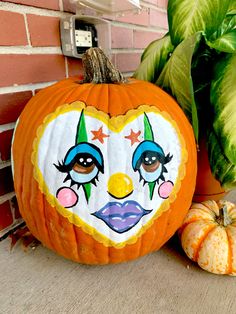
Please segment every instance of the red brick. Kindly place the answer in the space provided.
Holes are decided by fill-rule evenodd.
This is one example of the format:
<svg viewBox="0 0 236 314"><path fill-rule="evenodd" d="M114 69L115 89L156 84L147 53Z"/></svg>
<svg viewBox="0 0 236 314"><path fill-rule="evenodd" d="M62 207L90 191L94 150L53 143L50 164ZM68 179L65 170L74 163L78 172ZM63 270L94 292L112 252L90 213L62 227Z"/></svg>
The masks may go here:
<svg viewBox="0 0 236 314"><path fill-rule="evenodd" d="M0 196L14 191L14 187L13 183L11 167L6 167L1 169L0 170Z"/></svg>
<svg viewBox="0 0 236 314"><path fill-rule="evenodd" d="M26 104L32 96L32 92L30 91L26 91L22 92L4 94L0 94L0 124L5 124L15 122L19 116Z"/></svg>
<svg viewBox="0 0 236 314"><path fill-rule="evenodd" d="M68 57L67 59L68 67L68 76L70 77L75 76L80 78L81 79L82 79L83 73L83 68L81 59L72 58Z"/></svg>
<svg viewBox="0 0 236 314"><path fill-rule="evenodd" d="M9 201L7 201L2 204L0 204L0 231L8 227L13 223L13 219L10 205Z"/></svg>
<svg viewBox="0 0 236 314"><path fill-rule="evenodd" d="M1 55L0 64L1 72L5 74L4 76L0 76L0 86L8 86L16 84L18 85L23 84L35 83L51 81L57 80L65 78L65 61L63 55L52 55L54 54L43 55L39 54L35 55L19 55L14 54L10 55Z"/></svg>
<svg viewBox="0 0 236 314"><path fill-rule="evenodd" d="M149 22L149 13L146 11L141 11L141 13L140 14L132 13L124 13L126 14L122 17L117 17L116 20L118 21L127 23L132 24L140 25L144 26L148 26Z"/></svg>
<svg viewBox="0 0 236 314"><path fill-rule="evenodd" d="M16 197L13 197L10 202L11 203L11 207L13 211L13 213L14 219L18 219L21 218L21 215L19 211L18 203Z"/></svg>
<svg viewBox="0 0 236 314"><path fill-rule="evenodd" d="M66 12L76 13L76 4L71 2L70 0L63 0L63 11Z"/></svg>
<svg viewBox="0 0 236 314"><path fill-rule="evenodd" d="M8 131L1 132L0 135L0 158L2 161L6 161L10 159L11 153L11 142L13 134L13 130L6 130Z"/></svg>
<svg viewBox="0 0 236 314"><path fill-rule="evenodd" d="M41 8L45 8L55 10L60 10L59 4L59 0L1 0L4 2L9 2L21 4L29 6L32 6Z"/></svg>
<svg viewBox="0 0 236 314"><path fill-rule="evenodd" d="M30 36L30 39L32 46L40 46L44 47L49 46L61 46L59 28L60 19L56 17L38 16L39 15L29 14L28 13L27 18Z"/></svg>
<svg viewBox="0 0 236 314"><path fill-rule="evenodd" d="M163 8L167 8L168 2L168 0L157 0L157 4L158 6Z"/></svg>
<svg viewBox="0 0 236 314"><path fill-rule="evenodd" d="M165 12L160 11L156 10L150 9L150 25L153 26L160 27L165 29L168 30L168 26L167 13Z"/></svg>
<svg viewBox="0 0 236 314"><path fill-rule="evenodd" d="M111 31L111 41L112 48L132 48L133 46L133 30L131 29L126 28L122 27L118 27L112 26Z"/></svg>
<svg viewBox="0 0 236 314"><path fill-rule="evenodd" d="M162 37L165 34L161 33L152 32L144 31L134 30L134 48L141 48L141 49L146 47L153 41Z"/></svg>
<svg viewBox="0 0 236 314"><path fill-rule="evenodd" d="M15 46L26 45L28 44L25 26L24 15L13 12L4 11L0 11L0 19L1 23L0 32L0 42L1 46Z"/></svg>
<svg viewBox="0 0 236 314"><path fill-rule="evenodd" d="M132 72L136 70L140 62L141 54L137 53L119 53L121 54L116 54L115 59L117 68L122 72Z"/></svg>

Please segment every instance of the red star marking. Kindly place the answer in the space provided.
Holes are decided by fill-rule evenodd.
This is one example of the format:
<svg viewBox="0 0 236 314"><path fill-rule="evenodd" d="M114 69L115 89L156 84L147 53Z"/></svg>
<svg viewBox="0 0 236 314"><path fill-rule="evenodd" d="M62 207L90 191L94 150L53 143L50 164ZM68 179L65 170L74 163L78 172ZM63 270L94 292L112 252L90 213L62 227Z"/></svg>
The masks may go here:
<svg viewBox="0 0 236 314"><path fill-rule="evenodd" d="M130 135L126 136L125 137L125 138L130 140L131 142L131 147L134 143L139 142L141 141L138 139L138 138L141 133L141 131L136 132L138 133L135 132L131 129Z"/></svg>
<svg viewBox="0 0 236 314"><path fill-rule="evenodd" d="M99 140L103 145L104 141L104 138L106 138L110 136L106 134L104 134L102 128L103 128L102 126L96 131L91 131L94 136L92 139L93 140Z"/></svg>

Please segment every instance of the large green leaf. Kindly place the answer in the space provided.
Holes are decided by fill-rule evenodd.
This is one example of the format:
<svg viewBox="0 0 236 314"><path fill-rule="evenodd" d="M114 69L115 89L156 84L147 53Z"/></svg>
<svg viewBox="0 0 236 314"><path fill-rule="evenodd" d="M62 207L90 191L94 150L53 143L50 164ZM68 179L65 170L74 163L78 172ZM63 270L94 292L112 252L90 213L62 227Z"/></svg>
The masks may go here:
<svg viewBox="0 0 236 314"><path fill-rule="evenodd" d="M234 0L230 0L230 3L229 8L227 14L228 15L232 14L236 14L236 1Z"/></svg>
<svg viewBox="0 0 236 314"><path fill-rule="evenodd" d="M234 165L236 165L236 69L236 54L225 54L222 58L216 65L214 71L214 77L212 81L211 88L211 94L210 94L214 120L213 121L213 128L216 135L220 142L220 146L221 146L227 159Z"/></svg>
<svg viewBox="0 0 236 314"><path fill-rule="evenodd" d="M236 52L236 29L233 30L228 32L229 33L224 34L220 37L215 40L216 41L210 42L212 41L207 41L207 43L209 46L210 47L223 52L234 53Z"/></svg>
<svg viewBox="0 0 236 314"><path fill-rule="evenodd" d="M229 190L236 187L236 165L231 163L229 159L225 156L224 151L220 143L220 141L213 130L211 130L208 134L207 146L208 148L208 156L211 168L212 173L214 176L221 184L224 189Z"/></svg>
<svg viewBox="0 0 236 314"><path fill-rule="evenodd" d="M140 65L134 74L135 78L151 82L155 82L162 70L169 57L171 52L174 50L174 46L171 43L170 36L168 35L151 43L145 50L142 56Z"/></svg>
<svg viewBox="0 0 236 314"><path fill-rule="evenodd" d="M198 140L198 120L196 104L194 99L193 82L192 83L191 69L192 59L195 52L198 48L202 36L201 32L198 32L183 41L177 46L168 62L167 63L164 68L156 83L158 85L168 92L169 92L174 96L181 107L192 124L196 138Z"/></svg>
<svg viewBox="0 0 236 314"><path fill-rule="evenodd" d="M183 40L187 38L196 32L201 31L205 33L207 38L215 32L223 21L228 10L229 6L231 0L169 0L168 5L168 14L169 30L172 42L175 46Z"/></svg>
<svg viewBox="0 0 236 314"><path fill-rule="evenodd" d="M217 50L225 52L232 53L236 52L236 15L228 15L224 20L218 29L210 38L207 42L208 46Z"/></svg>

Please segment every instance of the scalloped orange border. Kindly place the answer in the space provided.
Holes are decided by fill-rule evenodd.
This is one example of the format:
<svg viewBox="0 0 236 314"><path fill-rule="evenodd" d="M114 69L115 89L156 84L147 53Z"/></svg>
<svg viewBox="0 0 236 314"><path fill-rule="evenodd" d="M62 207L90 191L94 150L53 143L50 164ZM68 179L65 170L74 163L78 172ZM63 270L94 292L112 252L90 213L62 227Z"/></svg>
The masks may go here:
<svg viewBox="0 0 236 314"><path fill-rule="evenodd" d="M81 228L84 232L89 234L97 241L107 247L112 246L116 248L122 248L126 245L135 243L140 236L148 229L161 214L170 208L170 204L174 201L181 186L181 182L185 175L186 166L185 165L188 159L188 155L184 139L179 130L177 123L172 119L168 113L164 111L160 111L157 107L148 105L142 105L136 109L129 110L126 114L110 118L108 114L98 110L95 107L87 106L84 102L77 101L70 104L66 104L58 107L55 112L52 113L45 117L42 125L38 128L36 137L33 143L33 150L31 160L34 166L34 177L38 183L41 192L45 195L48 202L52 207L56 207L57 211L63 216L67 218L71 223ZM37 160L39 144L42 136L49 123L62 114L73 110L78 111L82 111L83 108L85 114L98 119L105 123L109 129L114 132L118 133L129 123L135 119L140 115L144 113L153 112L160 114L172 125L177 133L182 148L181 161L176 182L170 196L161 204L160 208L150 221L149 221L134 235L126 241L118 242L113 241L102 234L93 227L84 222L80 217L64 208L50 192L45 182L42 174L38 166L38 158Z"/></svg>

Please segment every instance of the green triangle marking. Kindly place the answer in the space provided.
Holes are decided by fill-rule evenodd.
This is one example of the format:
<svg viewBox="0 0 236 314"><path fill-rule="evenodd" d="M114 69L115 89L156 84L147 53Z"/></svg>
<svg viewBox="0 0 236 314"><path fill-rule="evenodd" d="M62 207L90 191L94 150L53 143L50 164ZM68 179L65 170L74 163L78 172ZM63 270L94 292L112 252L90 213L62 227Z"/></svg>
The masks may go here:
<svg viewBox="0 0 236 314"><path fill-rule="evenodd" d="M152 127L148 118L145 112L144 115L144 139L147 140L154 141L154 139Z"/></svg>
<svg viewBox="0 0 236 314"><path fill-rule="evenodd" d="M82 110L80 117L80 119L77 127L76 140L76 144L78 144L82 142L87 142L88 140L88 138L86 128L84 113L84 110Z"/></svg>
<svg viewBox="0 0 236 314"><path fill-rule="evenodd" d="M83 184L83 187L85 194L87 202L88 202L91 195L91 183L85 183L87 184Z"/></svg>
<svg viewBox="0 0 236 314"><path fill-rule="evenodd" d="M154 137L152 127L149 120L145 112L144 114L144 139L147 140L154 141ZM150 182L148 183L149 189L149 194L150 200L152 200L156 183L157 182Z"/></svg>
<svg viewBox="0 0 236 314"><path fill-rule="evenodd" d="M150 200L152 200L154 192L154 187L155 189L156 182L150 182L148 183L149 189L149 194Z"/></svg>
<svg viewBox="0 0 236 314"><path fill-rule="evenodd" d="M85 121L84 110L82 110L81 113L77 128L76 137L76 145L77 145L82 142L88 142L88 137L86 129L86 125ZM85 195L87 202L88 202L91 195L91 183L86 183L84 184L83 185L83 189L85 193Z"/></svg>

